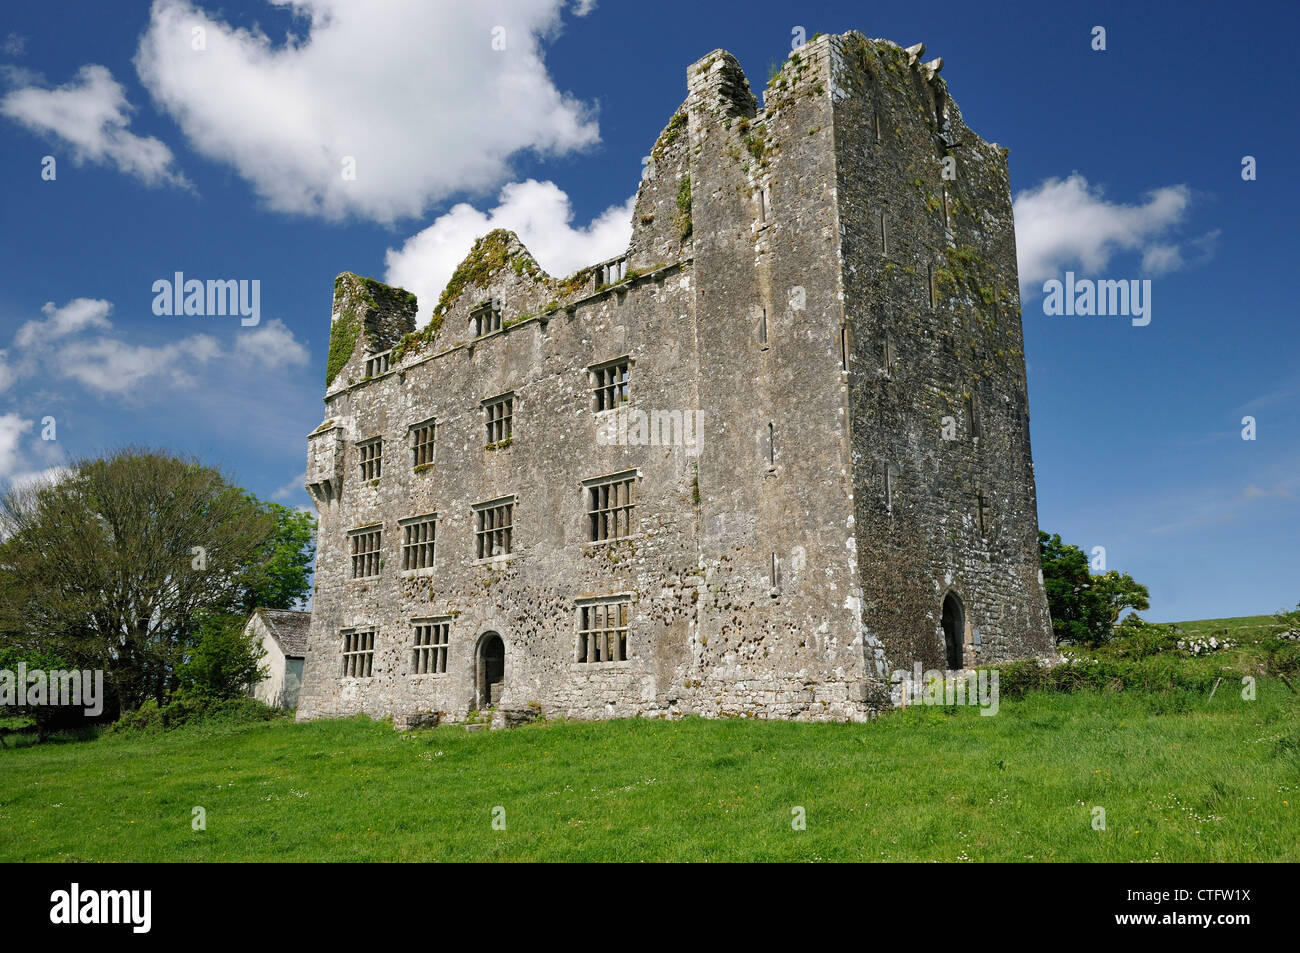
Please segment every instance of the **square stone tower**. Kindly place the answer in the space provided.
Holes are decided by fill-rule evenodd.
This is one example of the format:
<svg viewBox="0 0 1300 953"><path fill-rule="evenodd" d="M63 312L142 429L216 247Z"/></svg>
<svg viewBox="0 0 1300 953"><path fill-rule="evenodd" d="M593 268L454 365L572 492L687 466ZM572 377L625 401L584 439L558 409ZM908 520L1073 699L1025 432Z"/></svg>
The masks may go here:
<svg viewBox="0 0 1300 953"><path fill-rule="evenodd" d="M321 512L316 594L299 716L379 714L456 717L491 707L504 722L538 713L574 717L716 715L855 720L888 705L890 672L914 667L956 669L1053 651L1041 577L1007 155L969 130L922 50L851 34L818 37L791 55L758 104L736 59L719 49L688 67L688 96L654 144L641 179L627 254L560 279L548 275L509 231L480 238L419 330L409 294L348 274L337 279L324 422L309 438L308 486Z"/></svg>

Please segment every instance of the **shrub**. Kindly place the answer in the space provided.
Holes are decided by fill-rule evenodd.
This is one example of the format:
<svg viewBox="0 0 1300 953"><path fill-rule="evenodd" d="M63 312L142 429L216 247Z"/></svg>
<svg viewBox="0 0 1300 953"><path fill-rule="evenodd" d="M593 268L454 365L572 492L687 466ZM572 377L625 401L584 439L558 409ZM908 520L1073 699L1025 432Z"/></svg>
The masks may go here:
<svg viewBox="0 0 1300 953"><path fill-rule="evenodd" d="M109 728L113 733L156 733L194 724L235 725L270 721L289 716L287 712L266 705L255 699L246 697L223 699L215 699L178 692L167 704L161 706L153 699L144 702L137 710L125 714Z"/></svg>
<svg viewBox="0 0 1300 953"><path fill-rule="evenodd" d="M1032 691L1067 693L1085 690L1162 692L1183 690L1208 691L1218 677L1215 671L1193 661L1166 654L1154 654L1139 658L1078 658L1050 668L1036 659L1021 660L999 666L999 690L1003 697L1018 698Z"/></svg>
<svg viewBox="0 0 1300 953"><path fill-rule="evenodd" d="M1149 623L1134 615L1130 615L1115 630L1115 635L1107 644L1107 651L1119 657L1136 659L1147 658L1163 652L1172 652L1179 648L1179 638L1176 630L1169 626Z"/></svg>

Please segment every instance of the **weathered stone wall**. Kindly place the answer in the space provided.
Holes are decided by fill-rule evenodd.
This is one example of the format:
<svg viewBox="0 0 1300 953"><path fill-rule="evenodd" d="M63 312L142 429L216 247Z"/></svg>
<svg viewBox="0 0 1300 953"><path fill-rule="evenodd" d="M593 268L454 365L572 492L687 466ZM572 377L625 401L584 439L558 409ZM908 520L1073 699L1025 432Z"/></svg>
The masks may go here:
<svg viewBox="0 0 1300 953"><path fill-rule="evenodd" d="M965 614L965 665L975 665L1052 650L1045 594L1039 577L1036 502L1028 433L1028 416L1011 201L1005 153L969 130L941 80L913 55L891 43L850 34L822 40L835 62L833 93L846 312L852 335L850 401L854 438L855 508L867 627L883 644L890 668L945 667L940 607L950 589L960 598ZM886 506L885 467L890 467L890 505ZM971 400L979 434L972 431ZM981 530L980 498L987 508Z"/></svg>
<svg viewBox="0 0 1300 953"><path fill-rule="evenodd" d="M336 287L335 326L364 299L366 326L327 390L325 423L309 437L308 482L321 513L312 628L299 716L434 712L460 718L477 706L476 651L483 633L498 632L505 643L504 707L582 718L689 713L856 720L887 704L888 670L942 657L938 609L951 586L982 641L967 663L1047 650L1050 638L1036 558L1036 530L1009 196L1004 156L969 133L950 103L947 127L937 122L933 80L894 45L850 35L819 38L790 58L758 107L738 62L720 50L687 69L688 96L655 142L639 188L624 279L590 268L564 279L548 276L510 232L494 232L477 242L420 331L410 331L411 301L344 275ZM599 437L615 415L593 411L589 366L625 355L631 358L629 411L701 416L696 441L619 444ZM627 661L576 663L577 600L618 594L632 600ZM606 544L587 542L583 480L636 470L635 533ZM515 494L513 554L476 560L472 504ZM446 674L411 675L412 620L449 617L451 637ZM401 520L437 513L436 566L413 574L400 571ZM371 525L382 525L384 568L378 579L350 579L348 532ZM369 678L341 678L341 629L378 626L374 671ZM505 447L485 448L482 401L514 393L513 437ZM960 172L949 188L949 229L935 209L941 136L951 134ZM436 458L432 467L413 467L408 427L437 419ZM381 435L384 441L382 477L362 483L356 443ZM503 329L475 338L470 313L492 299L501 305ZM360 372L366 354L395 344L390 371L368 379ZM964 393L975 393L983 432L977 442L965 431ZM895 374L883 375L879 360L886 334L899 358ZM896 466L892 508L882 502L883 463ZM929 308L928 263L937 265L938 307ZM983 492L991 515L982 534L973 508ZM880 208L887 208L890 249L880 248ZM942 417L957 419L957 439L942 439Z"/></svg>

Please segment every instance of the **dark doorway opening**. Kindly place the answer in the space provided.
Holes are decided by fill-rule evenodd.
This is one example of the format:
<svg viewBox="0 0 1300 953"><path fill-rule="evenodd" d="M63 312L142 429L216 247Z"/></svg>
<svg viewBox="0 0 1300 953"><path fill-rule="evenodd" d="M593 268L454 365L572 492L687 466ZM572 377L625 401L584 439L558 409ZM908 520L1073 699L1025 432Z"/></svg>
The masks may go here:
<svg viewBox="0 0 1300 953"><path fill-rule="evenodd" d="M964 668L964 615L959 598L950 591L945 597L942 609L942 627L944 635L947 668L951 670Z"/></svg>
<svg viewBox="0 0 1300 953"><path fill-rule="evenodd" d="M499 634L489 631L480 639L476 667L476 685L477 703L480 708L487 708L499 703L504 683L505 666L504 653L504 644Z"/></svg>

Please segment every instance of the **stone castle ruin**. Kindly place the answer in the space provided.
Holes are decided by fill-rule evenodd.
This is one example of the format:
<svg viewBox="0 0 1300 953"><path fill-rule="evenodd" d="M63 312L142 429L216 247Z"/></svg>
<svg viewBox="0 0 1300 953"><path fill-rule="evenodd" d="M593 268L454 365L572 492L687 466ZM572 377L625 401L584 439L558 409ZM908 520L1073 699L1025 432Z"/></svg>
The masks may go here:
<svg viewBox="0 0 1300 953"><path fill-rule="evenodd" d="M389 713L403 724L493 710L498 724L532 717L721 716L859 721L889 704L891 672L915 666L954 670L1053 651L1039 555L1007 152L971 132L922 46L908 49L853 33L817 37L791 55L758 104L735 57L719 49L688 67L688 96L654 143L639 189L627 253L560 279L547 274L511 232L480 237L418 331L412 294L346 273L335 281L324 421L308 438L307 484L321 515L315 593L299 718Z"/></svg>

